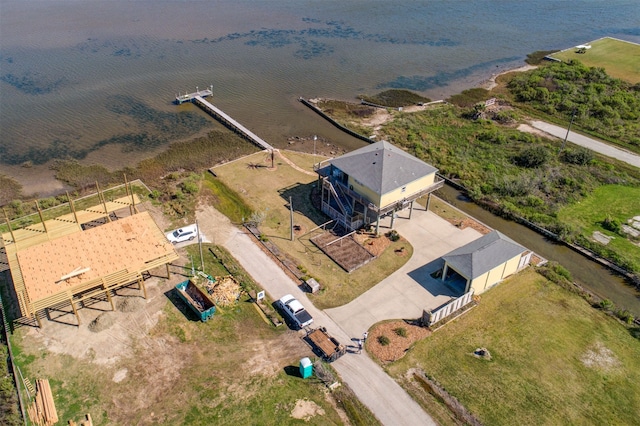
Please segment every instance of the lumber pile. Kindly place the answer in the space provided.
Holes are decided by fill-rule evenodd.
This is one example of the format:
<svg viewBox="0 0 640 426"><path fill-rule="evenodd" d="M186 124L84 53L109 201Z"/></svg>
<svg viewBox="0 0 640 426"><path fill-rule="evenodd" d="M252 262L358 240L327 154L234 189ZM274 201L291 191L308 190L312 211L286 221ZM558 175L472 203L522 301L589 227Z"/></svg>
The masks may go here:
<svg viewBox="0 0 640 426"><path fill-rule="evenodd" d="M58 422L58 417L50 386L48 379L36 379L36 392L34 400L32 404L27 410L32 423L42 426L48 426L53 425Z"/></svg>
<svg viewBox="0 0 640 426"><path fill-rule="evenodd" d="M216 277L215 285L211 294L211 298L215 301L216 305L221 306L229 306L234 304L239 298L241 294L241 286L231 274L223 277Z"/></svg>

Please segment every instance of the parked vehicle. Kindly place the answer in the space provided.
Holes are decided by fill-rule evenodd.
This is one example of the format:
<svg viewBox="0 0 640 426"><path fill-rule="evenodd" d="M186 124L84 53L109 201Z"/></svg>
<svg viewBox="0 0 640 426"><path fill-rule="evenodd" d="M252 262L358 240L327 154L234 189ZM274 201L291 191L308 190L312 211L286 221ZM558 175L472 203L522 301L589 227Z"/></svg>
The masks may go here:
<svg viewBox="0 0 640 426"><path fill-rule="evenodd" d="M175 244L186 241L190 241L194 239L198 236L198 229L196 225L190 225L170 232L166 234L167 239L172 243Z"/></svg>
<svg viewBox="0 0 640 426"><path fill-rule="evenodd" d="M287 294L276 302L277 307L281 310L284 316L296 327L301 329L310 325L313 321L313 319L298 300L290 294Z"/></svg>
<svg viewBox="0 0 640 426"><path fill-rule="evenodd" d="M306 336L311 345L318 351L320 355L326 362L330 362L334 361L346 353L346 348L328 333L325 327L318 327L320 328L310 331Z"/></svg>
<svg viewBox="0 0 640 426"><path fill-rule="evenodd" d="M180 297L191 309L198 317L202 321L204 322L214 315L216 309L214 304L194 283L189 280L180 283L175 286L177 292Z"/></svg>

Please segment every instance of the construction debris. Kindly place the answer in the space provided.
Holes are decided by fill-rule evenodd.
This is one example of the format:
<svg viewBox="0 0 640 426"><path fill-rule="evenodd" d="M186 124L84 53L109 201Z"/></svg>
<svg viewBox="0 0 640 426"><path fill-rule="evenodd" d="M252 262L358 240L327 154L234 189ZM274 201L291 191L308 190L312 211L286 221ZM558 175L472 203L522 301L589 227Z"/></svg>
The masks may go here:
<svg viewBox="0 0 640 426"><path fill-rule="evenodd" d="M211 295L211 299L219 306L229 306L235 303L240 297L242 289L240 285L232 275L229 275L221 277L216 277L214 282L207 286L207 292ZM211 286L211 289L208 287Z"/></svg>
<svg viewBox="0 0 640 426"><path fill-rule="evenodd" d="M33 403L27 410L30 420L35 424L41 426L48 426L53 425L58 422L58 417L50 386L48 379L36 379L36 394Z"/></svg>

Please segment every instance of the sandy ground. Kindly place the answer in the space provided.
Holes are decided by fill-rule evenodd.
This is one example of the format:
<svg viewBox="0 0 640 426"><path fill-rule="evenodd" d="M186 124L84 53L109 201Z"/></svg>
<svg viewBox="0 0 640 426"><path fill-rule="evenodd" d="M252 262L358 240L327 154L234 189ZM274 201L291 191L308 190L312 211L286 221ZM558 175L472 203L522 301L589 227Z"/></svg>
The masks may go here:
<svg viewBox="0 0 640 426"><path fill-rule="evenodd" d="M492 76L484 83L480 86L486 89L491 90L497 86L496 79L501 75L513 72L523 72L531 70L537 68L536 66L532 65L526 65L521 67L505 71L506 72L499 73Z"/></svg>

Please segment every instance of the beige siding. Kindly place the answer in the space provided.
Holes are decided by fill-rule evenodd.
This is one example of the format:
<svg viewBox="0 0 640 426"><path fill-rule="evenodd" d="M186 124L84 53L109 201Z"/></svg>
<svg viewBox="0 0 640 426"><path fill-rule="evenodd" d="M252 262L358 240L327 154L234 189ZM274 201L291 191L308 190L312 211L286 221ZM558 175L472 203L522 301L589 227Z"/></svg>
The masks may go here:
<svg viewBox="0 0 640 426"><path fill-rule="evenodd" d="M520 254L482 275L473 280L470 287L474 289L474 294L480 294L488 289L508 276L516 272L521 255Z"/></svg>
<svg viewBox="0 0 640 426"><path fill-rule="evenodd" d="M395 189L395 190L382 195L380 207L384 207L408 197L434 184L435 180L435 171L434 173L427 175L412 182L406 185L404 191L400 188Z"/></svg>
<svg viewBox="0 0 640 426"><path fill-rule="evenodd" d="M348 180L349 187L354 191L366 198L375 205L380 206L380 196L370 189L356 181L356 180L349 175Z"/></svg>

